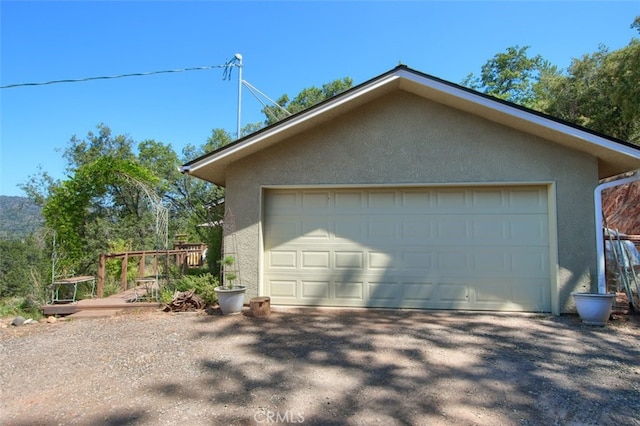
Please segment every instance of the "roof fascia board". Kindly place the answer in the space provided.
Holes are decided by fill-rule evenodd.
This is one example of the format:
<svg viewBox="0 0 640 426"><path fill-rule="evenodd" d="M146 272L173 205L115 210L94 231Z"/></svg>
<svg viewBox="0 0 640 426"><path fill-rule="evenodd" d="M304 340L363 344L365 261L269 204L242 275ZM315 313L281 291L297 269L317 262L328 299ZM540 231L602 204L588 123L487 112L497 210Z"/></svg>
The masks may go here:
<svg viewBox="0 0 640 426"><path fill-rule="evenodd" d="M420 74L410 70L399 70L397 74L401 77L414 82L483 107L491 109L503 114L532 123L533 124L583 140L587 142L640 160L640 149L596 135L587 131L571 126L519 108L484 96L478 93L474 93L451 83L446 83L432 77Z"/></svg>
<svg viewBox="0 0 640 426"><path fill-rule="evenodd" d="M530 124L536 126L583 141L590 144L636 159L640 159L640 149L634 146L628 145L621 141L616 141L569 124L562 123L535 111L529 111L525 108L502 101L483 94L414 70L404 66L400 66L380 76L311 108L273 125L263 131L246 137L180 167L180 171L188 173L235 155L249 147L257 145L264 141L278 135L284 135L300 124L338 108L356 99L390 85L396 82L400 85L405 80L473 105L492 111L506 118L521 120ZM505 120L502 124L509 125Z"/></svg>

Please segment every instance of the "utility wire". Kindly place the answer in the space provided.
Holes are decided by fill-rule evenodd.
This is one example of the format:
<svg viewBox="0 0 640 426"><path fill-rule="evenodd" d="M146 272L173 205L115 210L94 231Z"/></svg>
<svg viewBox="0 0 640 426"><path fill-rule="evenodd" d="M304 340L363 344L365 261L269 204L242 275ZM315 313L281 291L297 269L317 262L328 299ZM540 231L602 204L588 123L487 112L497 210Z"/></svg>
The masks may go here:
<svg viewBox="0 0 640 426"><path fill-rule="evenodd" d="M222 65L218 65L197 67L168 70L147 72L126 74L107 76L90 77L77 79L56 80L44 82L30 83L23 83L0 86L0 89L12 88L30 86L38 86L65 83L73 83L90 81L95 80L103 80L139 76L145 76L169 73L176 73L190 71L207 70L217 68L228 68L234 64L230 64L229 63Z"/></svg>
<svg viewBox="0 0 640 426"><path fill-rule="evenodd" d="M242 67L241 66L241 61L240 59L241 57L235 56L220 67L224 67L225 69L223 73L223 80L230 80L231 78L231 72L234 66Z"/></svg>
<svg viewBox="0 0 640 426"><path fill-rule="evenodd" d="M250 86L246 85L246 86L249 91L254 97L263 107L265 113L269 115L273 119L278 122L279 118L274 113L271 108L269 108L267 104L263 101L251 87L253 86Z"/></svg>
<svg viewBox="0 0 640 426"><path fill-rule="evenodd" d="M241 81L245 87L247 87L257 100L258 99L255 93L256 92L271 102L271 103L284 112L287 116L292 115L290 112L273 100L266 95L258 89L245 80ZM260 101L263 105L265 108L266 106L264 103Z"/></svg>

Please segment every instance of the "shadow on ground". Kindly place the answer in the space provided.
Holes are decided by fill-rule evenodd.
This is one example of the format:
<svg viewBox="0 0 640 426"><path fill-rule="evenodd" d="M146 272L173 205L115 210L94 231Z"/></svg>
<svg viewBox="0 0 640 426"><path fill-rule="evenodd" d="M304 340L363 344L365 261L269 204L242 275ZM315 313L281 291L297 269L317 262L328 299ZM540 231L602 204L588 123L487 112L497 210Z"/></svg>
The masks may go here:
<svg viewBox="0 0 640 426"><path fill-rule="evenodd" d="M190 387L179 383L167 383L151 390L166 397L178 397L209 404L212 412L211 424L297 423L331 425L358 424L629 424L640 424L640 350L636 336L628 335L624 327L590 327L582 325L576 317L526 316L521 315L392 311L285 309L274 311L269 319L256 319L242 316L224 317L216 315L201 318L191 332L191 339L211 346L211 355L198 360L204 372Z"/></svg>

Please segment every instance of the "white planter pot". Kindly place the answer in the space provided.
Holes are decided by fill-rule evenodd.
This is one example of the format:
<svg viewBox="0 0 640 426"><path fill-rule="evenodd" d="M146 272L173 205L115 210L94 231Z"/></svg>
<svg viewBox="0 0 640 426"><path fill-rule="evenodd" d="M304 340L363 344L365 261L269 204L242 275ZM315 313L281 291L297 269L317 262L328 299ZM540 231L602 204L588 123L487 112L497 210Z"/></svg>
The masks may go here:
<svg viewBox="0 0 640 426"><path fill-rule="evenodd" d="M605 325L607 322L611 313L613 301L615 297L615 294L583 293L575 292L570 294L573 296L577 311L583 323L590 325Z"/></svg>
<svg viewBox="0 0 640 426"><path fill-rule="evenodd" d="M214 289L217 295L219 305L223 314L225 315L241 313L244 302L244 296L246 289L245 285L229 289L222 287L217 287Z"/></svg>

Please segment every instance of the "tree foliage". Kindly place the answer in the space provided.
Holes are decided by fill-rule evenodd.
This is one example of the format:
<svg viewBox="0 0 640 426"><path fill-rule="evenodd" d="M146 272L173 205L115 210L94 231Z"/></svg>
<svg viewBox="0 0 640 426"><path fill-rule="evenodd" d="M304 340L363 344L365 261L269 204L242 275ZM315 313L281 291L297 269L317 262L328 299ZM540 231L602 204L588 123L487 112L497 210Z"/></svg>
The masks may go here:
<svg viewBox="0 0 640 426"><path fill-rule="evenodd" d="M565 77L557 81L551 89L554 95L546 109L547 113L605 134L624 140L640 144L640 40L634 39L624 48L611 52L602 45L597 52L573 60Z"/></svg>
<svg viewBox="0 0 640 426"><path fill-rule="evenodd" d="M270 125L288 116L296 113L308 108L349 89L353 86L352 78L346 77L325 84L320 88L313 86L303 89L294 99L290 101L289 96L285 94L280 97L276 102L279 106L266 106L262 111L266 118L265 124Z"/></svg>
<svg viewBox="0 0 640 426"><path fill-rule="evenodd" d="M490 59L482 66L480 78L470 74L462 84L496 97L538 110L553 116L620 139L640 144L640 40L634 37L626 47L611 52L604 46L599 46L597 51L573 60L568 70L562 72L538 55L530 58L527 53L528 47L510 47ZM630 26L640 32L640 15Z"/></svg>
<svg viewBox="0 0 640 426"><path fill-rule="evenodd" d="M79 166L71 178L62 182L54 188L43 208L43 215L48 226L55 231L59 241L59 246L71 262L76 263L79 270L84 271L94 264L100 251L106 247L110 238L126 236L148 241L149 233L152 237L156 234L151 227L151 219L142 208L143 203L139 190L131 186L130 179L152 184L158 180L150 171L131 159L116 158L108 156L101 156L90 162ZM98 249L98 254L93 250L86 250L90 247Z"/></svg>
<svg viewBox="0 0 640 426"><path fill-rule="evenodd" d="M51 273L50 260L45 245L44 233L40 230L25 238L17 239L0 239L0 295L0 299L19 296L26 297L35 302L43 301L45 286Z"/></svg>
<svg viewBox="0 0 640 426"><path fill-rule="evenodd" d="M507 48L505 52L498 53L481 67L480 77L470 73L461 84L495 97L528 107L534 108L542 101L541 97L545 92L542 82L553 78L559 74L557 68L538 55L532 57L527 54L529 46L520 47L516 45Z"/></svg>

